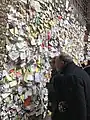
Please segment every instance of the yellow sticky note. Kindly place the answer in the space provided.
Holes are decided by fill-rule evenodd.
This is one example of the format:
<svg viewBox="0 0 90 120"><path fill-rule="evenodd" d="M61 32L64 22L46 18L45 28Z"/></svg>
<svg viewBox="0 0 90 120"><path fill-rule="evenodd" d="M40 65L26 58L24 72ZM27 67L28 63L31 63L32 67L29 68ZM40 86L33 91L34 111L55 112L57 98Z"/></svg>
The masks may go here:
<svg viewBox="0 0 90 120"><path fill-rule="evenodd" d="M48 114L50 117L52 113L49 111L48 110Z"/></svg>
<svg viewBox="0 0 90 120"><path fill-rule="evenodd" d="M42 63L41 62L41 60L38 60L38 64Z"/></svg>
<svg viewBox="0 0 90 120"><path fill-rule="evenodd" d="M37 34L33 33L32 35L35 39L37 36Z"/></svg>
<svg viewBox="0 0 90 120"><path fill-rule="evenodd" d="M20 98L24 103L24 95L21 95Z"/></svg>
<svg viewBox="0 0 90 120"><path fill-rule="evenodd" d="M36 68L36 72L39 72L39 70L40 69Z"/></svg>
<svg viewBox="0 0 90 120"><path fill-rule="evenodd" d="M6 76L7 81L12 81L12 76L11 78L8 74L8 76Z"/></svg>
<svg viewBox="0 0 90 120"><path fill-rule="evenodd" d="M15 29L15 34L18 34L18 30L16 26Z"/></svg>

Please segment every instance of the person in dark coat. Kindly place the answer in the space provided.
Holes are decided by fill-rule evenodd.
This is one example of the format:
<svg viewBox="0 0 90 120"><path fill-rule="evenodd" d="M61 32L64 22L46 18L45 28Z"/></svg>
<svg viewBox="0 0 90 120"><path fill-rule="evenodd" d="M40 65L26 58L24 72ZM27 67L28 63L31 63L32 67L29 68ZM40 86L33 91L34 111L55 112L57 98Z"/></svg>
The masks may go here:
<svg viewBox="0 0 90 120"><path fill-rule="evenodd" d="M88 74L81 68L76 65L73 61L72 58L64 53L63 53L57 57L55 62L56 68L59 73L53 79L53 86L57 95L57 106L54 114L55 118L54 120L90 120L90 78Z"/></svg>

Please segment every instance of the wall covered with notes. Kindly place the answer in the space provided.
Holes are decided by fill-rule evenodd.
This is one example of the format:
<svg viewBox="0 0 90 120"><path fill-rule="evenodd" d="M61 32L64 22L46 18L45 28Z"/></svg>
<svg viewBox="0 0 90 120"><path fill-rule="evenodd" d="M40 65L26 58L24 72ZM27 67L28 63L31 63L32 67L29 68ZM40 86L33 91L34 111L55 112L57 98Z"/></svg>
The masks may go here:
<svg viewBox="0 0 90 120"><path fill-rule="evenodd" d="M65 52L72 56L75 62L78 63L85 58L82 57L84 53L83 48L84 44L83 39L84 35L85 27L81 25L78 21L78 17L74 13L74 9L68 0L65 3L65 0L12 0L8 2L7 16L6 37L6 55L7 57L6 64L4 64L4 69L0 74L0 93L1 91L0 100L0 116L2 120L27 120L33 116L46 115L45 111L47 110L47 101L48 101L47 97L48 93L46 88L45 87L46 81L47 83L50 78L50 66L49 64L50 58L60 54L61 51ZM29 115L28 113L29 110Z"/></svg>

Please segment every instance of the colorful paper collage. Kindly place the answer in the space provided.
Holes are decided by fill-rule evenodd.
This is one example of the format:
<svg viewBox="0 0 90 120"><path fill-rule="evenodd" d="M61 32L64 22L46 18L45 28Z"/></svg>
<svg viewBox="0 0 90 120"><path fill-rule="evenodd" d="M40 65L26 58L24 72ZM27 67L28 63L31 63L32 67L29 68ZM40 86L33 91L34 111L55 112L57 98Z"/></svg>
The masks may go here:
<svg viewBox="0 0 90 120"><path fill-rule="evenodd" d="M66 2L63 0L28 0L11 0L8 5L7 22L6 41L7 61L5 65L4 66L5 71L4 69L0 74L0 94L1 92L0 99L0 114L1 120L28 120L32 117L34 116L36 120L37 116L42 115L45 117L47 110L48 97L48 92L45 86L47 81L49 81L50 77L50 67L49 62L51 57L57 56L62 51L67 53L73 57L74 60L78 65L80 61L84 59L83 57L84 51L84 41L83 43L85 27L81 25L77 19L76 15L74 14L74 10L68 0Z"/></svg>

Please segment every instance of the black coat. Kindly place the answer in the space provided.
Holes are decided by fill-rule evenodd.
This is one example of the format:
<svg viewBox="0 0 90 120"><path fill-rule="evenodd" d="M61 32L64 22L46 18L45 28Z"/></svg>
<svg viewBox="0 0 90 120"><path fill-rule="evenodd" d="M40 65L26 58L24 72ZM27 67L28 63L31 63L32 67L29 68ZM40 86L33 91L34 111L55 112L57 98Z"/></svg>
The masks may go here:
<svg viewBox="0 0 90 120"><path fill-rule="evenodd" d="M84 68L84 69L89 75L90 77L90 65Z"/></svg>
<svg viewBox="0 0 90 120"><path fill-rule="evenodd" d="M58 73L57 72L56 70L52 70L51 72L51 76L49 84L48 82L46 86L48 90L48 111L49 109L52 113L53 111L53 107L55 107L56 101L56 96L55 98L56 94L55 91L53 87L53 81L52 81L54 76Z"/></svg>
<svg viewBox="0 0 90 120"><path fill-rule="evenodd" d="M61 74L56 75L54 78L54 84L53 82L54 88L58 97L57 98L58 103L57 104L57 108L54 115L55 116L53 120L90 120L90 78L86 72L82 69L77 66L73 63L70 63L67 65L66 66L61 73Z"/></svg>
<svg viewBox="0 0 90 120"><path fill-rule="evenodd" d="M54 99L56 97L51 94L54 94L55 90L54 92L53 85L53 81L52 81L54 76L58 73L57 72L56 70L52 70L51 72L51 76L49 84L48 82L46 86L48 90L48 98L50 102L55 101Z"/></svg>

